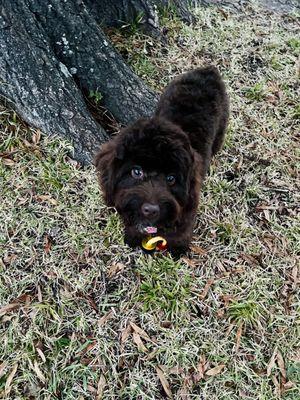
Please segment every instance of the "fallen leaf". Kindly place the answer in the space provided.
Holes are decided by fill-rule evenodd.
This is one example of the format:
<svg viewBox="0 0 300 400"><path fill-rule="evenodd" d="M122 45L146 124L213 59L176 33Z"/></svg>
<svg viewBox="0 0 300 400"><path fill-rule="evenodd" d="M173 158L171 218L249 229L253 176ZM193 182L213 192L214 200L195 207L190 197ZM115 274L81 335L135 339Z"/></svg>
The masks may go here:
<svg viewBox="0 0 300 400"><path fill-rule="evenodd" d="M146 360L149 361L155 358L158 352L158 349L156 349L154 350L145 357Z"/></svg>
<svg viewBox="0 0 300 400"><path fill-rule="evenodd" d="M236 341L235 352L238 352L238 350L240 346L241 338L243 330L243 323L241 323L238 328L236 336Z"/></svg>
<svg viewBox="0 0 300 400"><path fill-rule="evenodd" d="M238 158L238 161L235 167L235 169L239 171L241 168L243 164L243 155L239 155L241 156Z"/></svg>
<svg viewBox="0 0 300 400"><path fill-rule="evenodd" d="M16 254L13 254L9 255L3 258L3 260L4 264L9 265L13 263L17 258L17 255Z"/></svg>
<svg viewBox="0 0 300 400"><path fill-rule="evenodd" d="M251 265L253 264L256 265L260 265L259 261L253 256L249 254L242 253L240 256L243 260L247 262Z"/></svg>
<svg viewBox="0 0 300 400"><path fill-rule="evenodd" d="M113 314L113 311L111 310L99 319L98 324L100 327L106 324L107 321L112 318Z"/></svg>
<svg viewBox="0 0 300 400"><path fill-rule="evenodd" d="M50 251L52 246L52 240L50 236L46 235L44 239L44 250L47 255Z"/></svg>
<svg viewBox="0 0 300 400"><path fill-rule="evenodd" d="M226 333L227 338L235 326L235 324L233 323L231 323L228 328L226 332Z"/></svg>
<svg viewBox="0 0 300 400"><path fill-rule="evenodd" d="M161 368L157 366L156 369L157 374L161 383L166 394L169 399L173 399L173 396L168 382Z"/></svg>
<svg viewBox="0 0 300 400"><path fill-rule="evenodd" d="M207 250L204 249L198 246L190 246L190 249L195 253L201 255L205 255L207 254Z"/></svg>
<svg viewBox="0 0 300 400"><path fill-rule="evenodd" d="M38 365L37 360L34 360L34 363L33 368L38 378L39 378L42 383L45 383L46 382L46 378L45 377L41 371Z"/></svg>
<svg viewBox="0 0 300 400"><path fill-rule="evenodd" d="M21 139L23 143L25 146L26 147L31 148L32 146L32 144L24 138L22 139Z"/></svg>
<svg viewBox="0 0 300 400"><path fill-rule="evenodd" d="M43 276L44 274L47 278L51 279L55 279L57 277L57 273L54 271L51 270L43 272Z"/></svg>
<svg viewBox="0 0 300 400"><path fill-rule="evenodd" d="M246 270L242 267L238 268L236 268L232 269L231 273L232 275L236 275L243 274L245 271Z"/></svg>
<svg viewBox="0 0 300 400"><path fill-rule="evenodd" d="M274 94L270 93L266 95L266 99L269 103L273 104L277 104L278 100L278 99Z"/></svg>
<svg viewBox="0 0 300 400"><path fill-rule="evenodd" d="M275 391L274 389L275 395L276 395L280 397L281 395L281 387L279 382L275 376L273 376L271 377L275 387Z"/></svg>
<svg viewBox="0 0 300 400"><path fill-rule="evenodd" d="M98 313L98 311L99 311L97 306L94 300L91 296L85 295L87 296L83 296L89 303L92 308Z"/></svg>
<svg viewBox="0 0 300 400"><path fill-rule="evenodd" d="M80 351L79 352L80 355L83 356L91 350L96 347L97 343L97 341L93 341L92 343L89 343Z"/></svg>
<svg viewBox="0 0 300 400"><path fill-rule="evenodd" d="M66 158L66 162L75 168L79 168L78 169L80 168L80 163L73 159L67 156Z"/></svg>
<svg viewBox="0 0 300 400"><path fill-rule="evenodd" d="M35 198L37 201L42 202L48 202L53 205L54 205L54 206L58 204L57 200L56 200L49 195L36 195Z"/></svg>
<svg viewBox="0 0 300 400"><path fill-rule="evenodd" d="M277 205L275 206L276 205L271 205L261 204L263 205L258 205L254 208L259 211L260 210L277 210L281 207Z"/></svg>
<svg viewBox="0 0 300 400"><path fill-rule="evenodd" d="M38 300L41 304L43 301L42 294L40 285L38 285L37 288L37 294Z"/></svg>
<svg viewBox="0 0 300 400"><path fill-rule="evenodd" d="M177 391L176 398L177 398L181 400L190 400L190 396L189 394L193 385L193 381L190 375L186 376L185 375L182 386L178 392Z"/></svg>
<svg viewBox="0 0 300 400"><path fill-rule="evenodd" d="M222 8L217 8L217 11L221 14L223 15L221 16L225 17L223 18L227 20L229 15L229 14L225 12Z"/></svg>
<svg viewBox="0 0 300 400"><path fill-rule="evenodd" d="M290 355L289 359L294 362L296 363L300 363L300 347L298 347L292 355Z"/></svg>
<svg viewBox="0 0 300 400"><path fill-rule="evenodd" d="M123 329L121 336L121 344L122 344L127 340L130 335L132 331L132 328L130 324L128 324L125 329Z"/></svg>
<svg viewBox="0 0 300 400"><path fill-rule="evenodd" d="M200 355L200 357L199 361L197 365L197 372L198 373L194 374L193 379L195 383L199 382L200 380L204 378L205 371L207 370L208 364L204 355Z"/></svg>
<svg viewBox="0 0 300 400"><path fill-rule="evenodd" d="M130 321L130 324L133 330L142 337L146 340L152 342L152 341L146 332L141 328L133 322Z"/></svg>
<svg viewBox="0 0 300 400"><path fill-rule="evenodd" d="M29 199L24 197L20 197L19 199L18 197L18 201L17 205L20 206L26 204L29 200Z"/></svg>
<svg viewBox="0 0 300 400"><path fill-rule="evenodd" d="M209 376L214 376L220 374L220 372L224 369L225 365L226 364L220 364L220 365L213 368L207 371L206 372L205 374Z"/></svg>
<svg viewBox="0 0 300 400"><path fill-rule="evenodd" d="M267 367L267 376L268 378L271 374L272 369L274 368L277 354L277 347L275 347L275 348L272 355Z"/></svg>
<svg viewBox="0 0 300 400"><path fill-rule="evenodd" d="M161 327L166 328L171 328L172 326L172 321L162 321L161 323Z"/></svg>
<svg viewBox="0 0 300 400"><path fill-rule="evenodd" d="M196 268L196 263L192 260L184 256L184 257L181 258L182 262L183 261L189 266L193 268Z"/></svg>
<svg viewBox="0 0 300 400"><path fill-rule="evenodd" d="M8 363L4 362L0 364L0 378L5 374L5 370L7 366L7 364Z"/></svg>
<svg viewBox="0 0 300 400"><path fill-rule="evenodd" d="M44 363L46 362L46 358L44 354L41 349L37 347L36 350L40 357Z"/></svg>
<svg viewBox="0 0 300 400"><path fill-rule="evenodd" d="M280 351L278 349L277 352L277 362L283 379L283 383L286 383L286 372L284 360Z"/></svg>
<svg viewBox="0 0 300 400"><path fill-rule="evenodd" d="M285 383L284 382L283 386L285 390L288 390L295 387L296 385L294 382L290 381L289 381Z"/></svg>
<svg viewBox="0 0 300 400"><path fill-rule="evenodd" d="M39 143L41 138L41 133L38 129L37 131L33 132L32 137L32 141L35 145Z"/></svg>
<svg viewBox="0 0 300 400"><path fill-rule="evenodd" d="M298 273L298 267L299 266L295 265L292 270L292 274L290 275L292 275L293 283L295 286L298 284L298 277L297 279Z"/></svg>
<svg viewBox="0 0 300 400"><path fill-rule="evenodd" d="M239 392L239 393L240 398L249 398L249 396L247 394L244 390L240 389Z"/></svg>
<svg viewBox="0 0 300 400"><path fill-rule="evenodd" d="M107 275L110 279L111 278L116 275L120 272L124 270L126 266L124 264L120 263L115 263L108 267L107 271Z"/></svg>
<svg viewBox="0 0 300 400"><path fill-rule="evenodd" d="M169 374L182 375L183 375L184 371L183 368L177 366L175 367L174 367L170 369L169 369L168 373L169 371Z"/></svg>
<svg viewBox="0 0 300 400"><path fill-rule="evenodd" d="M200 300L204 300L207 295L210 288L214 282L214 280L213 279L209 279L205 285L203 290L200 296L199 295Z"/></svg>
<svg viewBox="0 0 300 400"><path fill-rule="evenodd" d="M103 374L101 374L97 387L96 400L101 400L103 395L104 389L106 385L106 380Z"/></svg>
<svg viewBox="0 0 300 400"><path fill-rule="evenodd" d="M263 211L262 209L264 216L265 220L269 222L271 222L271 219L269 209L264 209Z"/></svg>
<svg viewBox="0 0 300 400"><path fill-rule="evenodd" d="M231 301L233 301L235 297L231 295L221 295L220 297L223 302L224 302L224 306L227 307Z"/></svg>
<svg viewBox="0 0 300 400"><path fill-rule="evenodd" d="M15 375L17 371L18 365L18 363L15 363L6 381L4 390L4 394L8 397L9 394L11 390L11 384Z"/></svg>
<svg viewBox="0 0 300 400"><path fill-rule="evenodd" d="M18 303L11 303L7 305L2 307L0 310L0 318L3 314L4 315L9 312L13 311L19 308L20 308L20 304Z"/></svg>
<svg viewBox="0 0 300 400"><path fill-rule="evenodd" d="M141 339L140 335L135 332L133 332L133 341L137 346L139 351L146 352L148 351Z"/></svg>
<svg viewBox="0 0 300 400"><path fill-rule="evenodd" d="M24 303L29 304L29 303L31 299L31 297L26 293L24 293L13 300L13 303L23 304Z"/></svg>
<svg viewBox="0 0 300 400"><path fill-rule="evenodd" d="M13 166L15 163L16 162L11 159L7 158L2 158L2 163L7 166Z"/></svg>
<svg viewBox="0 0 300 400"><path fill-rule="evenodd" d="M91 385L88 384L87 386L87 390L91 393L95 395L96 395L97 391L96 388Z"/></svg>

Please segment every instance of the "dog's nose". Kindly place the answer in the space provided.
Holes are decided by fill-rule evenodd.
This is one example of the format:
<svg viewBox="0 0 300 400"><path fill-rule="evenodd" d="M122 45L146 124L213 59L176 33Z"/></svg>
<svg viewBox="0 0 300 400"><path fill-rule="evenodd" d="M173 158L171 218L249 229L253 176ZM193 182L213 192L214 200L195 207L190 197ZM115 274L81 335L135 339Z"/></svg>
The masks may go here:
<svg viewBox="0 0 300 400"><path fill-rule="evenodd" d="M159 214L160 210L159 205L147 203L144 203L141 208L142 212L142 213L145 217L152 218L156 218Z"/></svg>

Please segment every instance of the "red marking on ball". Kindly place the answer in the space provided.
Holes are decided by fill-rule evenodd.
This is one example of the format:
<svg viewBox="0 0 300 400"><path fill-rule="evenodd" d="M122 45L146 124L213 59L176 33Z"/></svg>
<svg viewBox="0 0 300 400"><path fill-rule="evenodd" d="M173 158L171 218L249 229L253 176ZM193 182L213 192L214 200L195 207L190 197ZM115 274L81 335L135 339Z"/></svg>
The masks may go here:
<svg viewBox="0 0 300 400"><path fill-rule="evenodd" d="M165 245L161 242L157 244L156 249L160 251L162 251L166 249L167 247L166 243Z"/></svg>

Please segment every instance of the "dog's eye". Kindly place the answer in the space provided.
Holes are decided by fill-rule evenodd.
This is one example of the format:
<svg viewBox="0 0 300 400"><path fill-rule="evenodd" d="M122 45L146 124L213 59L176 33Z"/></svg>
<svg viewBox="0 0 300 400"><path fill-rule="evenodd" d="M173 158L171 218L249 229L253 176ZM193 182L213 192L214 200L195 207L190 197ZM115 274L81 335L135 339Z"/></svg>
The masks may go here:
<svg viewBox="0 0 300 400"><path fill-rule="evenodd" d="M171 186L175 184L176 180L175 176L171 174L166 177L167 183Z"/></svg>
<svg viewBox="0 0 300 400"><path fill-rule="evenodd" d="M138 166L134 167L133 167L131 171L131 176L135 179L142 179L144 175L143 171L141 167L136 167Z"/></svg>

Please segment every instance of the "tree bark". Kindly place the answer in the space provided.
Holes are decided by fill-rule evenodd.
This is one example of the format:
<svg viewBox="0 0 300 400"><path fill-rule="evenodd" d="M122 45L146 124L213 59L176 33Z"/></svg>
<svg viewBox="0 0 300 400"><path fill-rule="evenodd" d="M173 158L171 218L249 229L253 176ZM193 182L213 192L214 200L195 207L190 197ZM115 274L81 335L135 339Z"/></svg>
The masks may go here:
<svg viewBox="0 0 300 400"><path fill-rule="evenodd" d="M197 0L115 0L85 0L85 3L89 11L101 26L114 27L119 27L127 23L137 23L142 27L145 32L154 36L160 36L161 32L160 31L158 15L159 9L165 8L174 10L180 19L187 23L191 23L194 21L194 17L189 8L193 3L197 3Z"/></svg>
<svg viewBox="0 0 300 400"><path fill-rule="evenodd" d="M138 15L142 9L145 25L150 26L153 31L158 29L155 5L165 3L166 0L67 0L2 0L0 12L0 95L10 103L25 121L49 134L59 134L71 140L74 146L75 158L84 163L90 163L97 146L109 138L107 133L92 117L86 105L84 95L92 91L101 94L101 103L119 123L127 124L142 116L148 116L153 113L157 100L157 95L144 84L123 61L121 57L115 50L99 26L99 22L111 24L123 19L130 20ZM188 0L176 0L178 4Z"/></svg>
<svg viewBox="0 0 300 400"><path fill-rule="evenodd" d="M199 0L154 0L157 5L161 7L165 7L173 9L174 11L181 20L188 24L194 23L195 19L194 15L190 12L190 7L199 3Z"/></svg>
<svg viewBox="0 0 300 400"><path fill-rule="evenodd" d="M67 67L57 59L44 32L23 2L15 4L8 2L1 10L0 21L0 94L7 100L26 122L49 134L59 134L73 141L75 157L84 164L91 161L93 152L98 144L104 141L108 138L106 133L92 118L85 104L82 94L78 89Z"/></svg>
<svg viewBox="0 0 300 400"><path fill-rule="evenodd" d="M101 26L110 27L120 27L129 23L136 23L143 28L145 32L156 37L160 36L160 31L157 11L155 7L155 2L152 0L113 0L115 1L107 0L85 0L85 3L89 11Z"/></svg>

